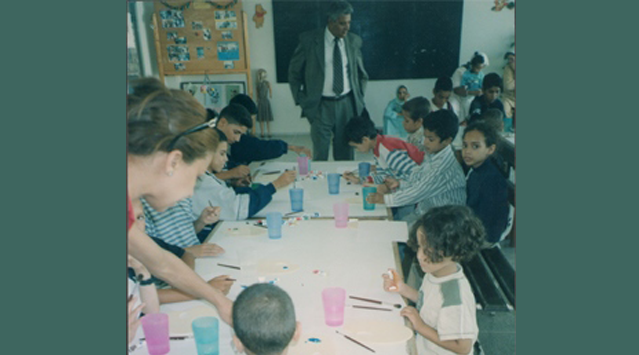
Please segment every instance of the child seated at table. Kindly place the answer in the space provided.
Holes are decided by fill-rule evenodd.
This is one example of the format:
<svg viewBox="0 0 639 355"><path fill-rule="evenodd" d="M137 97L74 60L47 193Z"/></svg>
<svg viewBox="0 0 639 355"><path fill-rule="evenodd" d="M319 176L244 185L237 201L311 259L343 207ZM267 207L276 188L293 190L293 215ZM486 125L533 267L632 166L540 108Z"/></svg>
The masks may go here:
<svg viewBox="0 0 639 355"><path fill-rule="evenodd" d="M479 118L479 120L483 121L494 129L498 133L504 131L504 113L498 109L492 108L485 111Z"/></svg>
<svg viewBox="0 0 639 355"><path fill-rule="evenodd" d="M407 101L402 107L402 112L404 119L403 124L404 128L408 133L407 142L416 146L421 152L426 152L423 141L424 141L423 127L423 119L431 112L429 99L419 96Z"/></svg>
<svg viewBox="0 0 639 355"><path fill-rule="evenodd" d="M232 188L214 174L222 170L227 160L228 141L226 136L222 131L216 130L220 142L208 168L204 175L198 177L192 199L193 201L192 210L195 215L199 214L211 204L221 206L220 220L243 220L252 217L269 203L276 191L285 187L295 181L296 172L292 170L284 172L273 182L265 185L259 184L253 184L253 188L245 187Z"/></svg>
<svg viewBox="0 0 639 355"><path fill-rule="evenodd" d="M503 83L501 77L495 73L490 73L485 76L482 83L482 95L475 98L470 105L468 123L478 119L486 111L491 108L495 108L499 110L503 113L504 112L504 108L503 104L499 98L500 94L503 89Z"/></svg>
<svg viewBox="0 0 639 355"><path fill-rule="evenodd" d="M254 161L259 161L275 159L291 151L297 154L304 154L310 157L312 154L311 150L303 146L292 145L282 140L276 139L271 139L267 140L258 138L252 135L247 134L243 134L238 141L231 146L227 167L233 167L242 164L247 165ZM230 100L230 104L237 104L242 106L247 109L252 118L256 116L258 112L257 106L250 96L243 94L237 94Z"/></svg>
<svg viewBox="0 0 639 355"><path fill-rule="evenodd" d="M449 100L452 93L453 88L453 84L451 78L447 77L439 77L436 82L433 91L433 97L430 101L430 108L431 112L437 111L443 109L454 111L453 107Z"/></svg>
<svg viewBox="0 0 639 355"><path fill-rule="evenodd" d="M508 192L506 180L492 160L491 156L495 153L498 142L499 135L489 124L480 120L470 124L464 132L462 153L464 163L471 168L467 175L467 204L482 222L486 232L486 242L484 247L490 247L499 242L508 222L509 209Z"/></svg>
<svg viewBox="0 0 639 355"><path fill-rule="evenodd" d="M412 238L411 248L416 249L419 266L426 274L418 291L397 278L395 270L390 270L395 276L392 280L387 274L383 275L383 290L390 292L396 292L416 303L416 307L409 306L402 309L400 314L408 319L417 333L416 343L418 354L471 354L478 335L478 328L476 318L476 304L472 290L459 262L468 260L479 250L484 238L484 229L480 221L467 206L442 206L431 209L416 222L412 229Z"/></svg>
<svg viewBox="0 0 639 355"><path fill-rule="evenodd" d="M377 184L383 183L385 177L389 176L401 179L408 174L424 160L424 152L419 151L417 147L398 138L378 134L374 124L366 114L349 120L345 127L345 138L350 146L354 147L359 152L364 153L373 152L375 164L375 168L371 173L374 182ZM359 183L360 179L354 176L353 173L348 172L343 174L344 178L352 182Z"/></svg>
<svg viewBox="0 0 639 355"><path fill-rule="evenodd" d="M402 218L410 224L432 207L455 204L464 205L466 201L466 185L463 171L455 156L451 143L459 128L457 118L453 112L448 110L441 110L428 114L423 121L426 155L422 164L413 170L406 180L386 179L384 184L378 185L377 192L368 195L366 200L370 203L385 203L387 207L396 207L417 204L414 212Z"/></svg>
<svg viewBox="0 0 639 355"><path fill-rule="evenodd" d="M285 354L291 342L297 341L301 333L300 323L296 322L294 306L290 296L282 289L274 285L263 283L259 283L248 287L239 294L233 305L233 344L238 351L250 355L276 355Z"/></svg>
<svg viewBox="0 0 639 355"><path fill-rule="evenodd" d="M250 114L244 106L236 104L228 104L220 113L216 123L216 128L225 133L229 145L239 142L241 138L252 126L252 120ZM248 181L250 172L249 167L245 164L236 164L238 165L228 167L219 171L216 175L220 180L228 181L235 180L232 182L243 181ZM212 119L210 113L207 118Z"/></svg>

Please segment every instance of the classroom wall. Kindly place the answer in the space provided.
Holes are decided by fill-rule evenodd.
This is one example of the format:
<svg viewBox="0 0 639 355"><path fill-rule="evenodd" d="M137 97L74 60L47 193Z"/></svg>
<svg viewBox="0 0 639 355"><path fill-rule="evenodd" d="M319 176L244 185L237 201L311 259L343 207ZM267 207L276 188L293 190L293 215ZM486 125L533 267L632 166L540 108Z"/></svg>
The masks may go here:
<svg viewBox="0 0 639 355"><path fill-rule="evenodd" d="M275 121L271 123L271 132L278 134L293 134L309 132L309 125L307 119L300 119L300 108L295 106L287 83L278 84L275 80L275 47L273 43L274 33L271 0L243 0L243 7L247 15L251 65L254 79L256 70L263 68L267 70L273 91L272 107ZM502 74L504 62L503 54L510 49L514 39L514 10L504 9L500 12L491 11L495 1L489 0L465 0L463 9L462 32L460 55L460 64L466 63L477 49L488 54L490 64L483 72L495 72ZM407 86L412 96L431 96L436 79L417 79L413 80L396 80L370 81L365 96L366 105L377 126L382 126L383 111L388 103L393 97L397 86L403 84ZM154 46L152 25L153 3L141 2L137 6L140 37L143 73L148 76L158 76L156 53ZM255 24L252 20L256 4L261 4L267 12L263 27L259 29L255 28ZM167 76L165 81L168 87L179 88L180 81L195 80L202 80L203 76ZM208 76L213 80L223 80L227 81L244 80L244 75L233 74L220 76ZM358 21L357 14L354 12L352 21ZM364 46L371 46L375 43L364 43ZM400 28L397 35L401 35ZM290 35L297 36L297 32Z"/></svg>

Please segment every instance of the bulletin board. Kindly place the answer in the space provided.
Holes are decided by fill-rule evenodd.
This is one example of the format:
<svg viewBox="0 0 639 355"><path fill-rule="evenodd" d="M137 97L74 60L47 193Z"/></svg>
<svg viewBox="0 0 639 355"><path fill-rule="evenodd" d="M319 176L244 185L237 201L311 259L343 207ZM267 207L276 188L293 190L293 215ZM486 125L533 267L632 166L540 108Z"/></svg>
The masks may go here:
<svg viewBox="0 0 639 355"><path fill-rule="evenodd" d="M196 0L192 1L178 0L154 1L155 8L153 21L159 73L162 81L166 75L206 75L229 74L245 74L247 78L248 88L252 87L251 82L249 54L246 24L246 15L242 9L242 0Z"/></svg>

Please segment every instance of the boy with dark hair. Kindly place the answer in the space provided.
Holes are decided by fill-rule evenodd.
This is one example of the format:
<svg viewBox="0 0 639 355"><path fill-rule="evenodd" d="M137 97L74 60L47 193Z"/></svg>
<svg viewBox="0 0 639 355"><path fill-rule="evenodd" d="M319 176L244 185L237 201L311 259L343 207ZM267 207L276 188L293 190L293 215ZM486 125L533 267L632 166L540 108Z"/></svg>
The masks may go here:
<svg viewBox="0 0 639 355"><path fill-rule="evenodd" d="M288 153L289 150L299 154L305 154L310 157L312 152L307 148L303 146L290 145L285 141L276 139L266 140L258 138L253 135L243 134L239 140L234 144L230 150L229 161L226 166L231 167L239 165L247 165L254 161L258 161L274 159ZM258 110L256 104L248 95L242 94L238 94L231 99L230 103L240 105L247 109L251 117L257 116Z"/></svg>
<svg viewBox="0 0 639 355"><path fill-rule="evenodd" d="M403 127L408 133L407 142L416 146L421 151L425 152L425 148L423 143L424 139L423 130L423 120L431 111L430 103L427 98L420 96L407 101L402 107L402 114L404 118Z"/></svg>
<svg viewBox="0 0 639 355"><path fill-rule="evenodd" d="M440 110L429 114L423 121L424 137L424 144L427 155L421 165L412 171L407 180L399 181L388 177L383 185L378 185L377 193L369 194L366 200L370 203L384 203L389 207L396 207L417 204L415 211L404 218L409 224L423 214L432 207L455 204L464 205L466 201L466 185L463 171L450 145L458 130L458 123L456 115L450 110Z"/></svg>
<svg viewBox="0 0 639 355"><path fill-rule="evenodd" d="M452 104L449 101L453 89L453 85L452 80L448 77L441 77L437 79L433 92L434 97L430 101L431 107L430 105L431 112L437 111L441 109L445 109L449 110L454 111Z"/></svg>
<svg viewBox="0 0 639 355"><path fill-rule="evenodd" d="M500 94L503 89L503 83L501 77L495 73L489 73L484 78L482 84L482 95L475 98L470 105L468 123L470 123L474 120L478 119L484 112L491 108L495 108L498 109L504 113L504 108L503 104L499 98Z"/></svg>
<svg viewBox="0 0 639 355"><path fill-rule="evenodd" d="M497 132L503 132L504 128L504 113L498 109L490 108L483 113L478 120L486 122L490 126Z"/></svg>
<svg viewBox="0 0 639 355"><path fill-rule="evenodd" d="M239 141L242 135L246 133L252 126L252 122L249 111L242 105L231 103L220 112L216 127L216 128L224 133L227 138L229 146ZM239 179L246 179L250 173L250 168L246 165L230 166L228 170L222 171L216 174L217 177L222 180Z"/></svg>
<svg viewBox="0 0 639 355"><path fill-rule="evenodd" d="M418 150L418 148L398 138L378 134L373 122L365 114L364 116L351 118L345 128L345 138L350 146L354 147L359 152L364 153L373 152L375 163L375 171L371 173L373 180L376 184L382 184L386 176L390 176L401 179L410 174L412 170L418 166L424 160L424 153ZM359 183L360 179L354 176L353 173L348 172L343 174L344 178L352 182Z"/></svg>
<svg viewBox="0 0 639 355"><path fill-rule="evenodd" d="M442 206L430 210L417 221L412 229L411 237L415 238L418 245L411 245L417 252L417 260L421 268L426 274L419 290L412 288L399 279L391 279L387 274L383 275L384 282L383 289L389 292L397 292L416 303L416 307L404 307L399 314L408 318L417 334L416 342L418 354L471 354L478 334L478 328L476 318L476 304L472 290L459 262L468 260L476 254L483 242L485 233L481 222L467 206Z"/></svg>
<svg viewBox="0 0 639 355"><path fill-rule="evenodd" d="M234 302L232 311L234 332L233 343L236 349L249 355L284 355L292 341L297 341L301 333L300 324L296 322L293 302L287 293L277 286L263 283L259 283L251 286L242 291Z"/></svg>

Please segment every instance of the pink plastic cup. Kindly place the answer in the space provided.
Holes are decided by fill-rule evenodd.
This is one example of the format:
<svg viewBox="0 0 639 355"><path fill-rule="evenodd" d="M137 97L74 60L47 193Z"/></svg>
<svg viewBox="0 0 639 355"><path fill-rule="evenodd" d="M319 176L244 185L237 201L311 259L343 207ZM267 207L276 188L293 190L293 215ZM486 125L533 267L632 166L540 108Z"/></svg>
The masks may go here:
<svg viewBox="0 0 639 355"><path fill-rule="evenodd" d="M326 325L331 326L341 326L344 322L344 313L346 294L345 289L337 287L335 288L327 288L322 291L322 296Z"/></svg>
<svg viewBox="0 0 639 355"><path fill-rule="evenodd" d="M349 203L335 203L333 206L334 215L335 223L335 227L339 228L343 228L347 227L348 223L349 211Z"/></svg>
<svg viewBox="0 0 639 355"><path fill-rule="evenodd" d="M302 175L307 175L308 173L308 168L309 164L308 157L306 156L300 156L297 158L298 164L299 174Z"/></svg>
<svg viewBox="0 0 639 355"><path fill-rule="evenodd" d="M149 355L162 355L166 354L170 351L169 332L169 319L167 314L163 313L155 313L146 315L141 318L141 322L144 333Z"/></svg>

